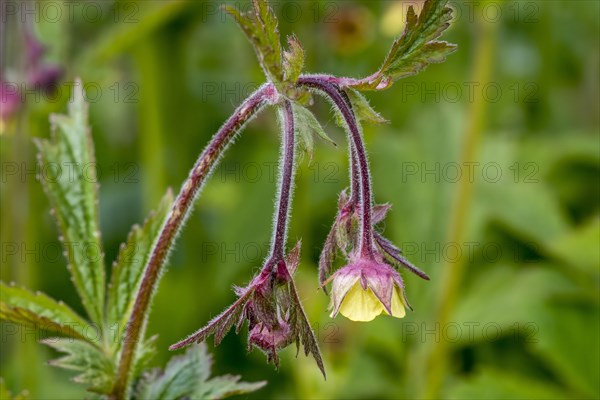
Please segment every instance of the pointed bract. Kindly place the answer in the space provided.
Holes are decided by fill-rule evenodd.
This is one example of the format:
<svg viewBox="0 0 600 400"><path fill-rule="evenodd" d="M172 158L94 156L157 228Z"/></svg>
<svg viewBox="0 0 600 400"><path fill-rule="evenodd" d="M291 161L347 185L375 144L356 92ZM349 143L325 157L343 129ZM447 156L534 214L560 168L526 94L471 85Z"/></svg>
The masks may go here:
<svg viewBox="0 0 600 400"><path fill-rule="evenodd" d="M295 35L288 36L288 43L289 49L283 53L283 58L284 80L290 84L295 84L304 66L304 51L300 43Z"/></svg>
<svg viewBox="0 0 600 400"><path fill-rule="evenodd" d="M392 262L394 264L405 268L416 275L426 280L430 280L430 278L427 274L411 263L402 255L402 251L387 239L377 232L374 233L376 243L385 254L387 260Z"/></svg>

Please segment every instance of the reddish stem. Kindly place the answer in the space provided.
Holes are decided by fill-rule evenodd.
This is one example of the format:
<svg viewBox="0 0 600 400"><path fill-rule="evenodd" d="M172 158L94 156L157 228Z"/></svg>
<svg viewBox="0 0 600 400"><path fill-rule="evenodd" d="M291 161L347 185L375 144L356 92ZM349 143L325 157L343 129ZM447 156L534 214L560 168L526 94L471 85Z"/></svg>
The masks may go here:
<svg viewBox="0 0 600 400"><path fill-rule="evenodd" d="M284 258L285 247L288 225L289 210L293 188L293 179L295 163L294 159L295 147L295 130L294 115L291 102L286 99L282 108L283 120L282 149L282 166L279 185L278 197L274 235L272 241L270 258L266 265L275 264Z"/></svg>
<svg viewBox="0 0 600 400"><path fill-rule="evenodd" d="M353 140L349 140L349 155L350 173L351 191L350 195L349 204L353 207L359 204L360 188L359 163L356 152L355 146ZM346 92L340 89L340 93L343 97L347 105L352 111L354 113L353 109L352 104Z"/></svg>
<svg viewBox="0 0 600 400"><path fill-rule="evenodd" d="M349 142L354 145L354 149L358 166L358 173L360 180L360 201L362 210L361 215L361 222L359 241L359 247L361 256L367 258L374 259L373 250L372 204L370 176L366 152L356 118L344 92L332 79L326 76L314 75L316 76L301 76L298 80L298 85L303 85L324 93L328 96L341 113L348 127L349 133Z"/></svg>

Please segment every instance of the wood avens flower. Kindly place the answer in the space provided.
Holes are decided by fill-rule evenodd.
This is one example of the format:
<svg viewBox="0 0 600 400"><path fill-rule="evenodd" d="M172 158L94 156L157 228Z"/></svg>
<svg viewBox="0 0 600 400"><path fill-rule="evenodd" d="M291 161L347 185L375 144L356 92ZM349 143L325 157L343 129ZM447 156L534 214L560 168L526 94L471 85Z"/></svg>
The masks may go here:
<svg viewBox="0 0 600 400"><path fill-rule="evenodd" d="M370 321L382 313L399 318L405 317L405 308L410 306L404 295L403 282L399 273L387 264L370 260L360 259L340 269L332 277L332 310L331 315L332 319L339 313L354 321Z"/></svg>

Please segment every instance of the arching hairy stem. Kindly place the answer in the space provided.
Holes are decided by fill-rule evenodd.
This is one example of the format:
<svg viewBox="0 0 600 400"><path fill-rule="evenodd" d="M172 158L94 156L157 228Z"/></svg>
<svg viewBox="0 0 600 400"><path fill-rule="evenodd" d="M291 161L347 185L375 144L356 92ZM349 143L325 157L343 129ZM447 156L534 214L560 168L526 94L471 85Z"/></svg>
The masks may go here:
<svg viewBox="0 0 600 400"><path fill-rule="evenodd" d="M360 172L359 161L356 150L355 145L353 139L352 141L349 136L349 156L350 172L351 192L349 200L349 203L353 205L358 205L360 198ZM342 95L348 107L352 112L355 116L351 101L345 91L339 90L340 95Z"/></svg>
<svg viewBox="0 0 600 400"><path fill-rule="evenodd" d="M127 399L133 366L138 345L143 340L147 317L152 298L156 290L160 276L176 237L191 210L193 204L207 178L214 169L218 160L232 140L245 124L266 104L273 101L277 94L273 84L265 84L254 93L239 107L213 137L201 154L183 185L164 223L160 233L154 244L149 260L145 268L144 273L124 338L121 351L115 384L111 396L114 400Z"/></svg>
<svg viewBox="0 0 600 400"><path fill-rule="evenodd" d="M323 93L330 99L341 114L347 126L349 140L351 159L355 159L357 164L352 170L352 179L354 183L355 179L358 174L360 189L361 221L359 240L359 248L362 256L373 259L373 237L372 214L372 200L370 176L366 152L358 123L346 94L330 77L317 75L306 75L298 77L298 85L305 86ZM355 183L351 186L354 190Z"/></svg>
<svg viewBox="0 0 600 400"><path fill-rule="evenodd" d="M353 141L350 141L349 146L349 153L350 175L351 191L349 200L349 204L356 205L360 202L360 182L359 167L359 163L355 147Z"/></svg>
<svg viewBox="0 0 600 400"><path fill-rule="evenodd" d="M295 162L294 158L295 148L295 127L294 114L290 100L285 100L282 107L282 135L281 168L279 177L278 196L275 214L275 223L273 236L271 246L271 251L267 266L271 266L284 259L285 246L287 234L289 212L293 190L293 184L295 169Z"/></svg>

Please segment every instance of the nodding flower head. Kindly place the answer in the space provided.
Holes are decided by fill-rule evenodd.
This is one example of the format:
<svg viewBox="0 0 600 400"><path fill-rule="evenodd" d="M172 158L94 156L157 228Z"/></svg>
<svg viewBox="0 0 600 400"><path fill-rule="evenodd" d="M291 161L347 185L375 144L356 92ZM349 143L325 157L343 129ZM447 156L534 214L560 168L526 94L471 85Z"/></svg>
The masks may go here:
<svg viewBox="0 0 600 400"><path fill-rule="evenodd" d="M248 321L248 346L249 350L255 347L267 354L267 360L274 363L277 368L279 364L277 352L295 342L303 344L306 355L312 353L321 371L325 374L323 364L316 339L304 312L293 281L293 275L299 263L300 249L300 241L285 259L273 263L267 262L261 271L252 280L247 287L235 287L235 292L238 298L232 305L202 328L184 340L171 346L171 350L178 349L193 343L205 341L209 336L214 335L215 345L219 344L228 331L235 326L237 332Z"/></svg>
<svg viewBox="0 0 600 400"><path fill-rule="evenodd" d="M354 321L370 321L382 313L399 318L405 317L405 308L410 306L405 296L403 282L401 276L394 268L384 263L366 259L359 259L340 269L330 278L333 282L332 287L332 306L331 318L335 317L339 313Z"/></svg>

